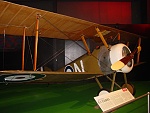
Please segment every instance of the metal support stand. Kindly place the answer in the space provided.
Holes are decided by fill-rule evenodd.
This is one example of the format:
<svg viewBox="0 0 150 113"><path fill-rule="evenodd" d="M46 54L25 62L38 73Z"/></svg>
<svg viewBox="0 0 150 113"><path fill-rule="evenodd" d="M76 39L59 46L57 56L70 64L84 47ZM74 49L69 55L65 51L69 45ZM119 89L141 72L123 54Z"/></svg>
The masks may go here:
<svg viewBox="0 0 150 113"><path fill-rule="evenodd" d="M142 95L125 103L123 103L124 104L119 105L106 111L101 113L109 113L113 111L116 110L124 106L130 104L130 103L134 102L148 95L148 98L149 98L149 95L150 93L149 92L145 94ZM149 110L148 110L148 113L149 113ZM148 108L148 109L150 109ZM149 106L148 106L149 107Z"/></svg>
<svg viewBox="0 0 150 113"><path fill-rule="evenodd" d="M150 92L148 92L148 113L150 113Z"/></svg>

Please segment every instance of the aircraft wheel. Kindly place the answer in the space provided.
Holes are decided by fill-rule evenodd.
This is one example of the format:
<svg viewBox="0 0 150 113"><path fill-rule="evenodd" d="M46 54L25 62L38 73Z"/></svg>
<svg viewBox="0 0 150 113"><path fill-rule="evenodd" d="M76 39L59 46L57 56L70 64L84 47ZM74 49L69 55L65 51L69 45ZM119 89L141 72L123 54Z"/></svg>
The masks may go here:
<svg viewBox="0 0 150 113"><path fill-rule="evenodd" d="M128 84L124 84L123 83L122 88L127 88L133 96L134 94L135 96L135 88L133 84L127 83Z"/></svg>
<svg viewBox="0 0 150 113"><path fill-rule="evenodd" d="M97 95L100 96L104 94L108 94L110 91L106 89L103 89L99 90Z"/></svg>
<svg viewBox="0 0 150 113"><path fill-rule="evenodd" d="M108 94L110 91L106 89L100 89L98 92L97 96L102 96L100 95ZM97 105L93 108L98 109L100 108L99 105Z"/></svg>

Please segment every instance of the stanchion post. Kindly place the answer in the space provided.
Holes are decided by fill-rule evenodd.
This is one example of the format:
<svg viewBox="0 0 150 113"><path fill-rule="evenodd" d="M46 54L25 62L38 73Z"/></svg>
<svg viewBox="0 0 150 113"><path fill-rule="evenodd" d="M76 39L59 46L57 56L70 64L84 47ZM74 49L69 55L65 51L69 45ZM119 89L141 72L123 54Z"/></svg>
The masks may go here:
<svg viewBox="0 0 150 113"><path fill-rule="evenodd" d="M150 113L150 95L149 97L150 93L149 91L148 94L148 113Z"/></svg>

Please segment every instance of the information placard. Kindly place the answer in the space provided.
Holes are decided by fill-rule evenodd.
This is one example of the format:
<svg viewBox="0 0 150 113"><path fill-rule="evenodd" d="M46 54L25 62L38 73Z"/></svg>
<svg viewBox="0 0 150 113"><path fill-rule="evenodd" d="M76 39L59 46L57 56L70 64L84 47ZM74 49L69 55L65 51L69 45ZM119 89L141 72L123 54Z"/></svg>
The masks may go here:
<svg viewBox="0 0 150 113"><path fill-rule="evenodd" d="M115 107L131 100L134 99L133 95L131 94L127 88L124 88L119 90L106 94L95 97L94 98L95 100L102 110L104 112L111 109Z"/></svg>

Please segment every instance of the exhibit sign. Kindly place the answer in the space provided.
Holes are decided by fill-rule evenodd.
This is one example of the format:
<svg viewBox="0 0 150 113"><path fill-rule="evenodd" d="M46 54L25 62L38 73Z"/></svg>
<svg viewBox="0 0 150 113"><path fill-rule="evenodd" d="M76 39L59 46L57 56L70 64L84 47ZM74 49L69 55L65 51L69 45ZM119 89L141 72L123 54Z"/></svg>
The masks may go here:
<svg viewBox="0 0 150 113"><path fill-rule="evenodd" d="M127 88L122 88L124 89L117 90L113 92L106 94L95 97L94 98L95 100L102 110L104 112L111 109L116 107L129 101L135 99L133 95L131 94Z"/></svg>

